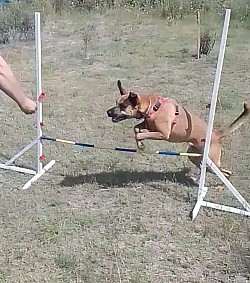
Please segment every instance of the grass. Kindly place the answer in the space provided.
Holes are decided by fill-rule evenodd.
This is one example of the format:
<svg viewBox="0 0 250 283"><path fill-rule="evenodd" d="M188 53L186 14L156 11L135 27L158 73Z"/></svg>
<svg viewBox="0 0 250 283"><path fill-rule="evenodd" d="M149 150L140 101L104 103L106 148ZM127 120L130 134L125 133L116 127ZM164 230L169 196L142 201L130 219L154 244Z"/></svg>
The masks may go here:
<svg viewBox="0 0 250 283"><path fill-rule="evenodd" d="M0 276L1 282L92 282L134 282L138 283L157 282L210 282L248 282L250 278L249 222L246 218L210 210L202 209L194 222L189 221L189 213L193 206L196 190L185 176L186 168L192 165L185 159L181 159L110 152L75 148L67 145L44 142L44 150L48 161L55 158L57 162L53 169L27 191L17 190L28 178L12 172L3 172L0 177L1 194L0 225ZM132 11L111 10L101 15L93 12L86 15L70 14L48 18L43 30L43 90L47 94L44 105L44 134L72 140L84 141L100 145L135 147L132 128L134 121L114 124L106 117L106 110L113 105L118 95L116 81L120 78L126 87L135 91L147 89L157 91L163 95L174 97L206 119L208 114L204 104L209 101L214 77L222 19L215 26L217 37L215 48L209 56L198 61L191 59L188 53L196 49L196 26L193 18L187 18L169 27L163 19ZM216 125L231 122L242 109L242 103L248 99L249 41L248 30L232 23L230 30L219 97ZM10 156L33 138L34 117L25 117L9 99L2 95L0 114L2 124L1 161ZM249 200L249 125L247 124L224 143L223 163L235 172L232 181L243 195ZM34 89L34 42L12 44L3 48L2 53L20 79L25 90L29 93ZM146 147L153 150L163 149L184 151L187 146L147 140ZM226 191L211 189L208 195L209 199L237 205ZM85 58L84 39L82 33L84 28L90 31L88 54L89 60ZM33 165L31 150L18 164ZM209 176L208 180L211 185L215 184L218 180ZM185 48L188 52L180 52Z"/></svg>

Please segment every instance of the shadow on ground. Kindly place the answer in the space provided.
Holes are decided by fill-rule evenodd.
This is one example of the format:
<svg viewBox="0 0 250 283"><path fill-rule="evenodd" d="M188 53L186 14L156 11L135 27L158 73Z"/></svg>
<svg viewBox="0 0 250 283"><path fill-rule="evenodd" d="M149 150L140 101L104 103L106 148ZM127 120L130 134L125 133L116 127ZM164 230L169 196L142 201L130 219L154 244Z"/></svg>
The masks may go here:
<svg viewBox="0 0 250 283"><path fill-rule="evenodd" d="M187 186L195 186L191 179L187 176L188 170L183 168L183 170L176 172L171 171L167 172L143 171L139 172L133 171L125 171L121 170L112 172L103 172L90 174L73 176L68 175L61 181L60 185L63 187L71 187L75 185L78 185L86 183L96 183L103 187L123 187L130 183L147 183L157 181L163 181L161 182L169 181L175 183L181 184Z"/></svg>
<svg viewBox="0 0 250 283"><path fill-rule="evenodd" d="M237 270L238 274L240 274L242 278L241 282L248 282L247 279L249 279L250 271L250 247L246 246L239 241L236 245L235 242L232 242L230 246L231 246L232 260L234 264L235 269ZM249 239L250 241L250 237L249 235ZM236 281L239 282L241 281Z"/></svg>

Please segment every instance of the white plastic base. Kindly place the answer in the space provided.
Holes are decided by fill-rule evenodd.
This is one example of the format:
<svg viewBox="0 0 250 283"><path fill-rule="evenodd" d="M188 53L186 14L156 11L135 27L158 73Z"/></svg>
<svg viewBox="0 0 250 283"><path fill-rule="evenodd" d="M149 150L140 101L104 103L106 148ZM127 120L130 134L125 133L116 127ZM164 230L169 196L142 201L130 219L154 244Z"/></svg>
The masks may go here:
<svg viewBox="0 0 250 283"><path fill-rule="evenodd" d="M50 161L46 166L44 166L40 173L38 173L29 180L21 189L24 190L28 189L32 184L33 183L36 181L43 175L55 164L55 160Z"/></svg>

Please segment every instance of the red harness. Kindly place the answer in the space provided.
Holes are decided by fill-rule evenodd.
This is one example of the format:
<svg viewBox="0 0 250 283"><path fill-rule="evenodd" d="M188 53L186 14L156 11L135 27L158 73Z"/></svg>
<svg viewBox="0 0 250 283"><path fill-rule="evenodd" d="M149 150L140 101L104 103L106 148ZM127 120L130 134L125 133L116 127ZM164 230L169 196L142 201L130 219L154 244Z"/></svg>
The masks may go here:
<svg viewBox="0 0 250 283"><path fill-rule="evenodd" d="M151 115L157 111L158 111L158 110L163 103L172 103L168 98L164 98L159 96L157 101L155 105L151 108L147 115L147 116L149 119ZM178 116L179 114L179 112L178 105L174 105L176 106L176 109L175 116ZM175 125L177 121L176 122L177 117L173 120L172 124Z"/></svg>

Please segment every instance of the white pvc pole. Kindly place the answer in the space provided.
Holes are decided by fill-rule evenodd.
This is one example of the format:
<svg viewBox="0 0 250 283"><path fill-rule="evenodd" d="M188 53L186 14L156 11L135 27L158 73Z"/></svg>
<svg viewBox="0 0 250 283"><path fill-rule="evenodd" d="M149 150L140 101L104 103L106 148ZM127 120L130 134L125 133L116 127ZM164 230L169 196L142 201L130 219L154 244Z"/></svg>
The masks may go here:
<svg viewBox="0 0 250 283"><path fill-rule="evenodd" d="M35 32L36 54L36 84L37 106L36 120L37 142L37 172L40 173L42 172L43 165L40 159L43 154L42 145L40 138L42 135L42 129L41 125L42 121L42 103L39 98L42 93L42 80L41 75L42 77L41 71L42 67L41 60L41 36L40 17L40 13L36 11L35 16Z"/></svg>
<svg viewBox="0 0 250 283"><path fill-rule="evenodd" d="M206 134L205 145L203 156L203 158L201 168L201 173L199 185L199 192L204 188L205 182L206 169L207 163L207 159L209 154L209 150L211 141L211 137L212 133L217 101L218 93L220 82L223 65L224 56L225 52L226 44L230 19L231 9L226 9L224 24L221 41L219 53L216 73L215 78L212 95L210 110L209 117L208 126Z"/></svg>
<svg viewBox="0 0 250 283"><path fill-rule="evenodd" d="M26 146L19 152L13 157L4 164L8 166L14 163L15 161L16 160L23 155L30 149L35 145L36 145L37 141L35 140L33 141L29 144Z"/></svg>

